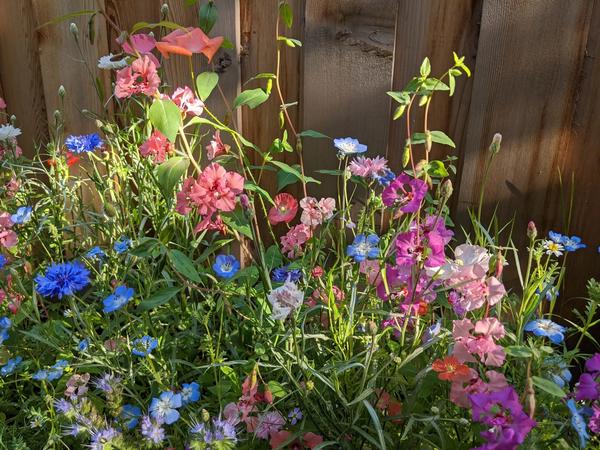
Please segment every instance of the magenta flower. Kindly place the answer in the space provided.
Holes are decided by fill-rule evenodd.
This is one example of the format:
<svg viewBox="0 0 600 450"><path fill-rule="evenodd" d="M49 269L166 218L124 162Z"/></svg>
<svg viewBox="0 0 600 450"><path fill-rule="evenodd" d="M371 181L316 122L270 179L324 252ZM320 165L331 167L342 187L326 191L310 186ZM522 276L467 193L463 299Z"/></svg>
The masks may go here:
<svg viewBox="0 0 600 450"><path fill-rule="evenodd" d="M397 236L395 244L396 250L396 263L400 266L408 265L412 266L418 263L423 263L425 267L439 267L445 263L444 246L444 241L440 235L434 232L426 234L422 234L415 231L401 233Z"/></svg>
<svg viewBox="0 0 600 450"><path fill-rule="evenodd" d="M383 204L389 207L397 205L402 212L407 213L412 213L418 211L422 201L428 191L427 183L423 180L412 178L404 173L402 173L383 190L382 196Z"/></svg>
<svg viewBox="0 0 600 450"><path fill-rule="evenodd" d="M589 429L595 434L600 434L600 406L596 404L592 405L592 415L589 420L588 425Z"/></svg>
<svg viewBox="0 0 600 450"><path fill-rule="evenodd" d="M600 396L600 386L595 380L593 376L587 373L585 373L580 376L579 381L576 388L576 395L575 397L577 401L588 400L597 400Z"/></svg>
<svg viewBox="0 0 600 450"><path fill-rule="evenodd" d="M600 373L600 353L595 353L585 364L585 368L586 372L590 373L596 376Z"/></svg>

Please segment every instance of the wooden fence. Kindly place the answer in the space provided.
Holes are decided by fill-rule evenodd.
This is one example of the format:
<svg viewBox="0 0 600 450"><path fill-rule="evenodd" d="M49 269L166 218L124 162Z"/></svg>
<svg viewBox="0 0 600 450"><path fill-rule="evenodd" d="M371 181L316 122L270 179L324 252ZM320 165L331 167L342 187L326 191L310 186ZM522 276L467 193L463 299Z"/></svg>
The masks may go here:
<svg viewBox="0 0 600 450"><path fill-rule="evenodd" d="M290 110L297 129L316 129L332 136L353 136L369 146L370 154L387 154L397 168L405 136L403 124L390 120L390 101L385 91L402 87L417 70L424 56L430 57L434 71L444 72L452 63L452 51L465 56L474 76L458 80L455 97L435 100L430 128L444 130L455 140L460 163L455 185L455 212L460 219L477 200L487 148L495 131L503 133L503 144L490 177L486 205L488 211L500 202L499 214L505 218L516 217L515 233L524 235L526 221L533 219L543 233L553 228L581 235L591 248L573 255L568 276L570 295L584 294L583 284L589 276L598 275L596 246L600 243L600 196L593 180L600 172L600 31L600 0L329 0L291 0L295 18L293 28L288 34L303 41L302 49L284 49L282 71L285 101L300 103ZM44 142L54 123L54 110L59 106L58 87L64 84L67 131L78 133L93 129L93 124L80 111L101 109L82 60L95 68L98 57L119 49L115 42L118 31L99 14L88 28L89 17L76 17L83 49L80 55L69 31L69 21L40 27L58 17L77 10L102 8L119 28L128 29L138 21L156 22L160 19L162 0L0 0L0 91L23 131L21 145L30 152L33 142ZM220 16L213 33L228 37L236 49L220 51L216 59L226 96L232 100L244 82L259 72L274 72L277 0L215 0ZM244 109L237 118L249 139L266 148L278 133L278 102L273 99L255 110ZM307 171L337 166L335 154L328 143L312 139L305 148ZM185 0L167 0L170 20L189 27L199 24L197 7L188 7ZM570 227L561 213L559 171L568 188L573 173L575 194ZM173 84L190 84L186 59L170 58L166 69ZM94 70L107 92L111 91L109 74ZM327 193L332 187L325 184L314 190L316 195Z"/></svg>

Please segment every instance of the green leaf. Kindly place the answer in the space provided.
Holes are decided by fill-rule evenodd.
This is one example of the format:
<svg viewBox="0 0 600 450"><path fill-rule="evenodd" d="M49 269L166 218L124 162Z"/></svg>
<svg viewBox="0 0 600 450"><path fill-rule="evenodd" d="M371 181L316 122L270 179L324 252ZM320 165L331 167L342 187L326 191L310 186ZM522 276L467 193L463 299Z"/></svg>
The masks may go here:
<svg viewBox="0 0 600 450"><path fill-rule="evenodd" d="M281 266L283 263L283 257L279 248L277 245L272 245L265 251L265 263L268 269L272 269Z"/></svg>
<svg viewBox="0 0 600 450"><path fill-rule="evenodd" d="M532 376L532 381L535 386L549 394L563 399L566 395L564 391L555 383L547 379L536 376Z"/></svg>
<svg viewBox="0 0 600 450"><path fill-rule="evenodd" d="M443 178L448 176L449 174L443 162L438 160L433 160L428 163L427 172L430 176L435 177Z"/></svg>
<svg viewBox="0 0 600 450"><path fill-rule="evenodd" d="M282 41L288 46L293 48L302 46L302 42L296 39L290 38L283 36L278 36L277 39L278 41Z"/></svg>
<svg viewBox="0 0 600 450"><path fill-rule="evenodd" d="M149 297L145 299L139 304L138 309L141 311L146 311L164 304L171 300L175 296L181 291L181 287L166 287L156 292Z"/></svg>
<svg viewBox="0 0 600 450"><path fill-rule="evenodd" d="M216 22L218 17L218 11L213 1L209 1L209 2L201 6L199 10L199 26L202 31L207 34L210 33Z"/></svg>
<svg viewBox="0 0 600 450"><path fill-rule="evenodd" d="M262 196L270 203L275 206L275 203L270 195L266 190L261 187L250 181L246 180L244 185L244 189L251 191L256 192Z"/></svg>
<svg viewBox="0 0 600 450"><path fill-rule="evenodd" d="M245 216L243 211L238 208L234 212L226 214L221 215L223 222L228 226L234 230L246 236L251 239L253 238L252 232L248 220Z"/></svg>
<svg viewBox="0 0 600 450"><path fill-rule="evenodd" d="M449 96L453 96L455 90L456 82L455 77L451 74L449 74Z"/></svg>
<svg viewBox="0 0 600 450"><path fill-rule="evenodd" d="M270 163L278 167L285 172L289 174L293 175L298 179L302 181L303 179L307 183L311 182L315 183L320 184L321 182L311 177L305 176L303 177L300 171L289 165L285 163L280 161L272 160Z"/></svg>
<svg viewBox="0 0 600 450"><path fill-rule="evenodd" d="M447 145L453 148L457 147L455 144L443 131L431 131L430 133L432 141L440 144ZM411 144L422 144L426 142L426 138L424 133L414 133L411 139Z"/></svg>
<svg viewBox="0 0 600 450"><path fill-rule="evenodd" d="M431 70L431 66L430 61L428 57L425 57L420 67L420 74L422 77L426 77L430 74Z"/></svg>
<svg viewBox="0 0 600 450"><path fill-rule="evenodd" d="M373 407L368 400L364 399L362 402L371 417L373 424L378 436L379 446L381 450L386 450L386 446L385 441L383 430L381 423L377 414Z"/></svg>
<svg viewBox="0 0 600 450"><path fill-rule="evenodd" d="M198 75L196 79L196 86L200 99L204 102L208 98L218 83L219 77L217 73L213 72L203 72Z"/></svg>
<svg viewBox="0 0 600 450"><path fill-rule="evenodd" d="M178 131L182 121L181 112L175 103L169 99L158 99L160 100L155 100L149 110L149 119L153 126L166 136L169 141L174 142L176 138Z"/></svg>
<svg viewBox="0 0 600 450"><path fill-rule="evenodd" d="M270 390L274 398L281 398L286 397L287 393L283 387L279 382L272 380L267 383Z"/></svg>
<svg viewBox="0 0 600 450"><path fill-rule="evenodd" d="M199 274L195 268L194 262L187 256L179 250L169 250L169 259L171 263L175 270L185 278L197 283L201 282L202 280Z"/></svg>
<svg viewBox="0 0 600 450"><path fill-rule="evenodd" d="M293 23L293 13L291 8L287 1L284 1L280 3L279 10L280 17L281 17L287 27L287 28L291 28Z"/></svg>
<svg viewBox="0 0 600 450"><path fill-rule="evenodd" d="M402 91L396 92L392 91L388 91L387 94L394 99L394 100L403 105L408 105L410 102L410 95L406 92Z"/></svg>
<svg viewBox="0 0 600 450"><path fill-rule="evenodd" d="M423 82L423 88L427 91L446 91L450 89L445 83L437 79L433 78L429 78Z"/></svg>
<svg viewBox="0 0 600 450"><path fill-rule="evenodd" d="M153 28L162 27L175 30L178 29L184 29L186 28L174 22L168 21L161 21L156 23L140 22L134 24L129 34L133 34L140 30L144 28Z"/></svg>
<svg viewBox="0 0 600 450"><path fill-rule="evenodd" d="M144 237L139 240L139 244L127 252L130 254L137 257L143 258L151 256L157 256L163 252L164 248L162 244L158 239L149 237Z"/></svg>
<svg viewBox="0 0 600 450"><path fill-rule="evenodd" d="M298 177L295 175L281 170L277 172L277 185L278 193L282 190L287 186L295 183L299 181ZM299 169L301 167L298 165L294 165L294 167Z"/></svg>
<svg viewBox="0 0 600 450"><path fill-rule="evenodd" d="M298 132L298 136L303 137L320 138L324 138L331 139L330 137L324 134L317 131L311 130L306 130L299 133Z"/></svg>
<svg viewBox="0 0 600 450"><path fill-rule="evenodd" d="M176 156L169 159L157 167L157 178L160 189L166 199L170 199L175 188L182 176L185 174L190 162L188 158Z"/></svg>
<svg viewBox="0 0 600 450"><path fill-rule="evenodd" d="M241 106L246 105L250 108L253 109L266 101L270 97L264 90L260 88L255 88L257 89L252 89L241 92L234 100L233 107L236 108Z"/></svg>
<svg viewBox="0 0 600 450"><path fill-rule="evenodd" d="M516 345L513 345L505 347L505 351L508 355L519 358L529 358L533 356L532 350L525 346Z"/></svg>
<svg viewBox="0 0 600 450"><path fill-rule="evenodd" d="M393 116L393 120L396 120L400 118L404 113L406 109L406 105L402 104L396 108L396 109Z"/></svg>

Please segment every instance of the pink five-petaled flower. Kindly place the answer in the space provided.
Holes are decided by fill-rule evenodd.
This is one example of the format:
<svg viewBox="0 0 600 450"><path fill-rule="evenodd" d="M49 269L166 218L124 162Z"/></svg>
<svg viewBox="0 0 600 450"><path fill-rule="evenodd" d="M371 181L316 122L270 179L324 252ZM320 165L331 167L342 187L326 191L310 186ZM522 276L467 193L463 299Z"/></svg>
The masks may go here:
<svg viewBox="0 0 600 450"><path fill-rule="evenodd" d="M420 205L428 190L427 183L422 180L413 178L403 172L383 190L382 197L384 205L388 206L398 205L400 210L405 213L413 213L419 210Z"/></svg>
<svg viewBox="0 0 600 450"><path fill-rule="evenodd" d="M194 93L188 86L178 87L174 92L170 98L179 108L183 113L189 116L190 115L200 116L202 114L204 109L204 105L203 101L197 98Z"/></svg>
<svg viewBox="0 0 600 450"><path fill-rule="evenodd" d="M174 146L159 130L155 130L149 138L140 146L139 150L141 155L147 158L151 158L155 164L159 164L165 161L166 155L174 151Z"/></svg>
<svg viewBox="0 0 600 450"><path fill-rule="evenodd" d="M292 221L296 215L298 208L298 202L290 193L280 193L274 199L275 204L269 211L268 216L269 222L273 225L283 222L288 223Z"/></svg>
<svg viewBox="0 0 600 450"><path fill-rule="evenodd" d="M139 33L128 36L124 41L121 37L117 38L117 42L121 45L124 52L137 57L142 56L148 56L158 69L160 66L160 62L152 52L152 51L156 46L156 40L152 35L144 33Z"/></svg>
<svg viewBox="0 0 600 450"><path fill-rule="evenodd" d="M306 226L315 227L330 219L333 215L333 212L335 208L335 200L332 198L322 198L318 201L313 197L305 197L300 201L300 205L303 210L300 221Z"/></svg>
<svg viewBox="0 0 600 450"><path fill-rule="evenodd" d="M207 152L207 158L210 162L216 157L229 151L230 147L228 144L224 144L221 139L219 130L216 130L209 144L205 147Z"/></svg>
<svg viewBox="0 0 600 450"><path fill-rule="evenodd" d="M11 218L11 214L7 212L0 213L0 244L2 247L9 248L13 247L17 244L18 238L16 233L11 229L14 224Z"/></svg>
<svg viewBox="0 0 600 450"><path fill-rule="evenodd" d="M186 29L178 29L164 36L162 40L156 43L156 47L164 57L168 59L170 54L177 54L185 56L190 56L194 53L201 53L205 55L209 62L223 43L224 37L218 37L210 38L199 28L190 27Z"/></svg>
<svg viewBox="0 0 600 450"><path fill-rule="evenodd" d="M144 55L133 62L131 66L123 68L117 72L115 91L116 98L125 98L137 94L143 94L147 96L152 96L157 92L160 84L160 80L155 63L146 55Z"/></svg>
<svg viewBox="0 0 600 450"><path fill-rule="evenodd" d="M208 215L215 211L222 211L226 212L234 210L237 196L242 193L244 186L244 178L239 174L235 172L227 172L223 167L216 163L212 163L203 170L196 182L191 186L189 197L196 206L200 215Z"/></svg>
<svg viewBox="0 0 600 450"><path fill-rule="evenodd" d="M287 234L281 237L282 251L284 253L290 258L296 258L302 251L302 245L306 243L312 236L312 231L310 227L304 224L298 224L290 229Z"/></svg>

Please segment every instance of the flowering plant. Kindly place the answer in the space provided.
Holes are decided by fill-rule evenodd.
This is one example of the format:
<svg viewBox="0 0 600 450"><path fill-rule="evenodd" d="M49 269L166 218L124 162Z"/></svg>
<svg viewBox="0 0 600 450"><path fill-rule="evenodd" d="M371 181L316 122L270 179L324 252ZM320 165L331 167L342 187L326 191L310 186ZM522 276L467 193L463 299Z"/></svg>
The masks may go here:
<svg viewBox="0 0 600 450"><path fill-rule="evenodd" d="M590 331L597 323L600 285L592 280L585 309L569 321L555 314L568 254L586 247L578 237L551 232L541 240L533 223L527 228L526 264L506 231L492 233L496 219L484 225L481 202L464 236L453 230L450 212L452 159L430 160L432 145L455 146L445 133L425 128L407 138L402 167L390 168L385 157L369 155L367 145L348 137L331 140L331 151L338 153L340 169L324 168L338 179L328 198L311 197L311 185L319 181L304 171L303 150L313 138L329 139L316 131L295 132L275 74L262 74L268 86L241 92L232 105L255 108L268 99L275 84L282 110L281 134L269 149L260 148L241 135L236 125L214 115L206 101L217 97L218 73L202 72L186 86L168 88L161 67L162 59L202 53L209 62L225 40L199 28L180 28L160 37L138 31L119 37L123 54L100 58L99 70L112 70L117 116L96 116L97 133L65 136L60 110L52 140L28 160L16 144L20 133L14 120L0 127L1 176L0 219L0 440L11 448L175 449L286 448L402 448L453 449L574 448L597 444L600 430L600 354L588 355L582 349L598 345ZM389 93L398 106L394 117L409 116L418 103L427 113L435 94L453 94L456 78L471 72L456 54L453 67L435 79L428 59L403 91ZM287 192L268 192L260 184L268 170L285 176ZM299 164L293 167L277 159L280 151L296 152ZM501 137L496 134L490 147L489 163L500 150ZM505 267L519 276L513 285L503 283ZM570 370L585 366L577 384ZM290 10L283 1L281 11L289 24ZM282 44L298 42L279 35ZM296 144L287 142L290 129Z"/></svg>

